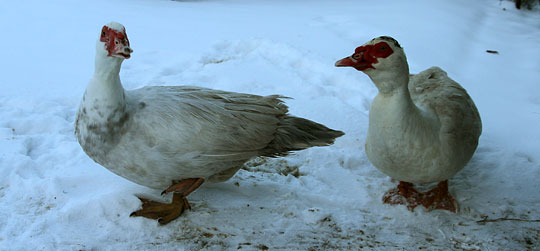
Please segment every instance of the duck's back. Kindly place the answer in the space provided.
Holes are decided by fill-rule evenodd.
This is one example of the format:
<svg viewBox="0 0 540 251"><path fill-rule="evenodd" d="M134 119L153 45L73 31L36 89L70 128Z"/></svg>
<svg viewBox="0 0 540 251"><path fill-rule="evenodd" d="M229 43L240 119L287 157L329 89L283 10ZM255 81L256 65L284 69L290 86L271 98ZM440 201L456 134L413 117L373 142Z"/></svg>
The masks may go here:
<svg viewBox="0 0 540 251"><path fill-rule="evenodd" d="M424 109L429 110L435 114L440 122L439 140L443 149L442 153L446 153L453 159L460 160L465 165L471 158L478 144L478 140L482 129L480 115L473 101L464 88L448 77L446 72L437 67L432 67L415 75L411 75L409 83L409 92L414 103L418 106Z"/></svg>
<svg viewBox="0 0 540 251"><path fill-rule="evenodd" d="M250 150L263 149L272 139L280 118L286 114L288 109L286 105L282 103L279 96L262 96L222 91L198 87L184 86L156 86L133 90L128 94L133 97L128 100L128 105L138 111L133 115L137 126L142 127L138 133L150 134L158 143L171 142L177 148L183 144L192 149L219 152L238 151L239 149Z"/></svg>

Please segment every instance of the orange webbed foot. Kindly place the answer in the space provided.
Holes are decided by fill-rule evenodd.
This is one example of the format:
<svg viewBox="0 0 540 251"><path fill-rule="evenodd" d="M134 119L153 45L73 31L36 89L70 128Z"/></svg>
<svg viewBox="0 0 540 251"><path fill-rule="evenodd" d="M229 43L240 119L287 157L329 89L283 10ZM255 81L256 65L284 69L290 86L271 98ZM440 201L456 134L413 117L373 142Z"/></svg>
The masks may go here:
<svg viewBox="0 0 540 251"><path fill-rule="evenodd" d="M413 211L417 206L422 205L429 211L436 209L441 209L450 211L456 213L458 209L457 203L448 190L448 182L446 180L441 182L433 189L424 193L418 192L411 183L405 182L400 182L398 186L385 193L383 197L383 203L390 204L401 204L406 206L409 210Z"/></svg>
<svg viewBox="0 0 540 251"><path fill-rule="evenodd" d="M179 217L187 209L192 209L186 197L188 195L200 186L205 180L201 178L191 178L189 179L185 179L175 183L161 193L163 194L173 192L172 203L165 203L153 201L145 198L138 197L142 203L142 208L130 214L131 217L136 216L140 216L151 219L155 219L162 225L164 225Z"/></svg>

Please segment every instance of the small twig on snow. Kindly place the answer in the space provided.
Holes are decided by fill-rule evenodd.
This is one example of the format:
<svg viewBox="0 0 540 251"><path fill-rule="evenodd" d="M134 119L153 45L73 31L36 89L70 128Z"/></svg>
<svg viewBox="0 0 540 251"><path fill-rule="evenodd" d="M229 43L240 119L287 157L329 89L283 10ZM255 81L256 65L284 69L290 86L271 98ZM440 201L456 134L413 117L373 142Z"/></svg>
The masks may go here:
<svg viewBox="0 0 540 251"><path fill-rule="evenodd" d="M540 222L540 220L536 219L528 220L528 219L510 218L505 218L507 217L494 219L488 219L487 217L482 220L476 221L478 223L498 222L505 221L511 221L528 222Z"/></svg>

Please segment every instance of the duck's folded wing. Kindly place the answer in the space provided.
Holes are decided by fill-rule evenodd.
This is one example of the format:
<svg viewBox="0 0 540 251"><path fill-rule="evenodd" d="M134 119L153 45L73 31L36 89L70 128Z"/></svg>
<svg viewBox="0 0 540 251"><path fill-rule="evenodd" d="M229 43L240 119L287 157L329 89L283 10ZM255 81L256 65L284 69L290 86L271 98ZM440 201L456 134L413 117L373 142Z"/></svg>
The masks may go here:
<svg viewBox="0 0 540 251"><path fill-rule="evenodd" d="M448 136L462 139L466 138L475 141L470 144L475 144L480 136L482 127L479 113L473 101L464 88L456 82L447 76L447 73L438 67L433 67L410 77L409 89L413 100L417 105L433 111L439 119L441 123L441 132Z"/></svg>
<svg viewBox="0 0 540 251"><path fill-rule="evenodd" d="M221 91L197 87L181 86L171 86L165 87L157 86L134 90L128 93L128 101L132 111L131 126L131 133L138 138L142 138L149 147L155 147L165 154L201 154L210 158L231 160L248 158L266 147L274 138L280 118L287 113L287 106L281 101L279 96L261 96Z"/></svg>

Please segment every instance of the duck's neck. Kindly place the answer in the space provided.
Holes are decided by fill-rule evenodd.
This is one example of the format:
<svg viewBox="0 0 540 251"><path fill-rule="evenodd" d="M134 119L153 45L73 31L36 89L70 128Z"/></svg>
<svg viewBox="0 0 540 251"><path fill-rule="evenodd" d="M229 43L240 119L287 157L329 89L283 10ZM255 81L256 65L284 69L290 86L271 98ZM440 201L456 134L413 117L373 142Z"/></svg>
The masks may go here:
<svg viewBox="0 0 540 251"><path fill-rule="evenodd" d="M101 53L96 53L95 64L95 68L93 77L102 79L106 81L114 81L119 80L119 74L121 66L123 60L120 58L112 57L104 55Z"/></svg>
<svg viewBox="0 0 540 251"><path fill-rule="evenodd" d="M378 116L392 120L401 120L419 115L418 107L413 102L410 95L408 87L408 78L406 79L398 79L388 80L388 82L378 82L377 86L379 89L379 94L375 98L372 104L372 112L378 113ZM392 81L402 81L398 84Z"/></svg>
<svg viewBox="0 0 540 251"><path fill-rule="evenodd" d="M119 72L121 67L122 59L108 56L98 51L96 55L95 68L94 74L87 88L83 98L84 105L89 115L95 119L102 120L106 120L111 117L113 113L124 112L125 110L126 103L124 90L120 81Z"/></svg>
<svg viewBox="0 0 540 251"><path fill-rule="evenodd" d="M405 63L396 68L382 72L378 72L374 71L366 72L378 89L379 93L374 101L374 105L382 106L387 109L396 110L391 114L401 114L414 112L416 107L411 99L408 87L409 79L409 72L408 65Z"/></svg>
<svg viewBox="0 0 540 251"><path fill-rule="evenodd" d="M376 83L380 93L375 97L370 110L370 130L381 130L390 137L407 137L411 136L416 137L431 137L429 132L435 131L439 124L438 120L432 113L417 106L412 99L408 88L409 76L408 72L390 78L378 79Z"/></svg>

